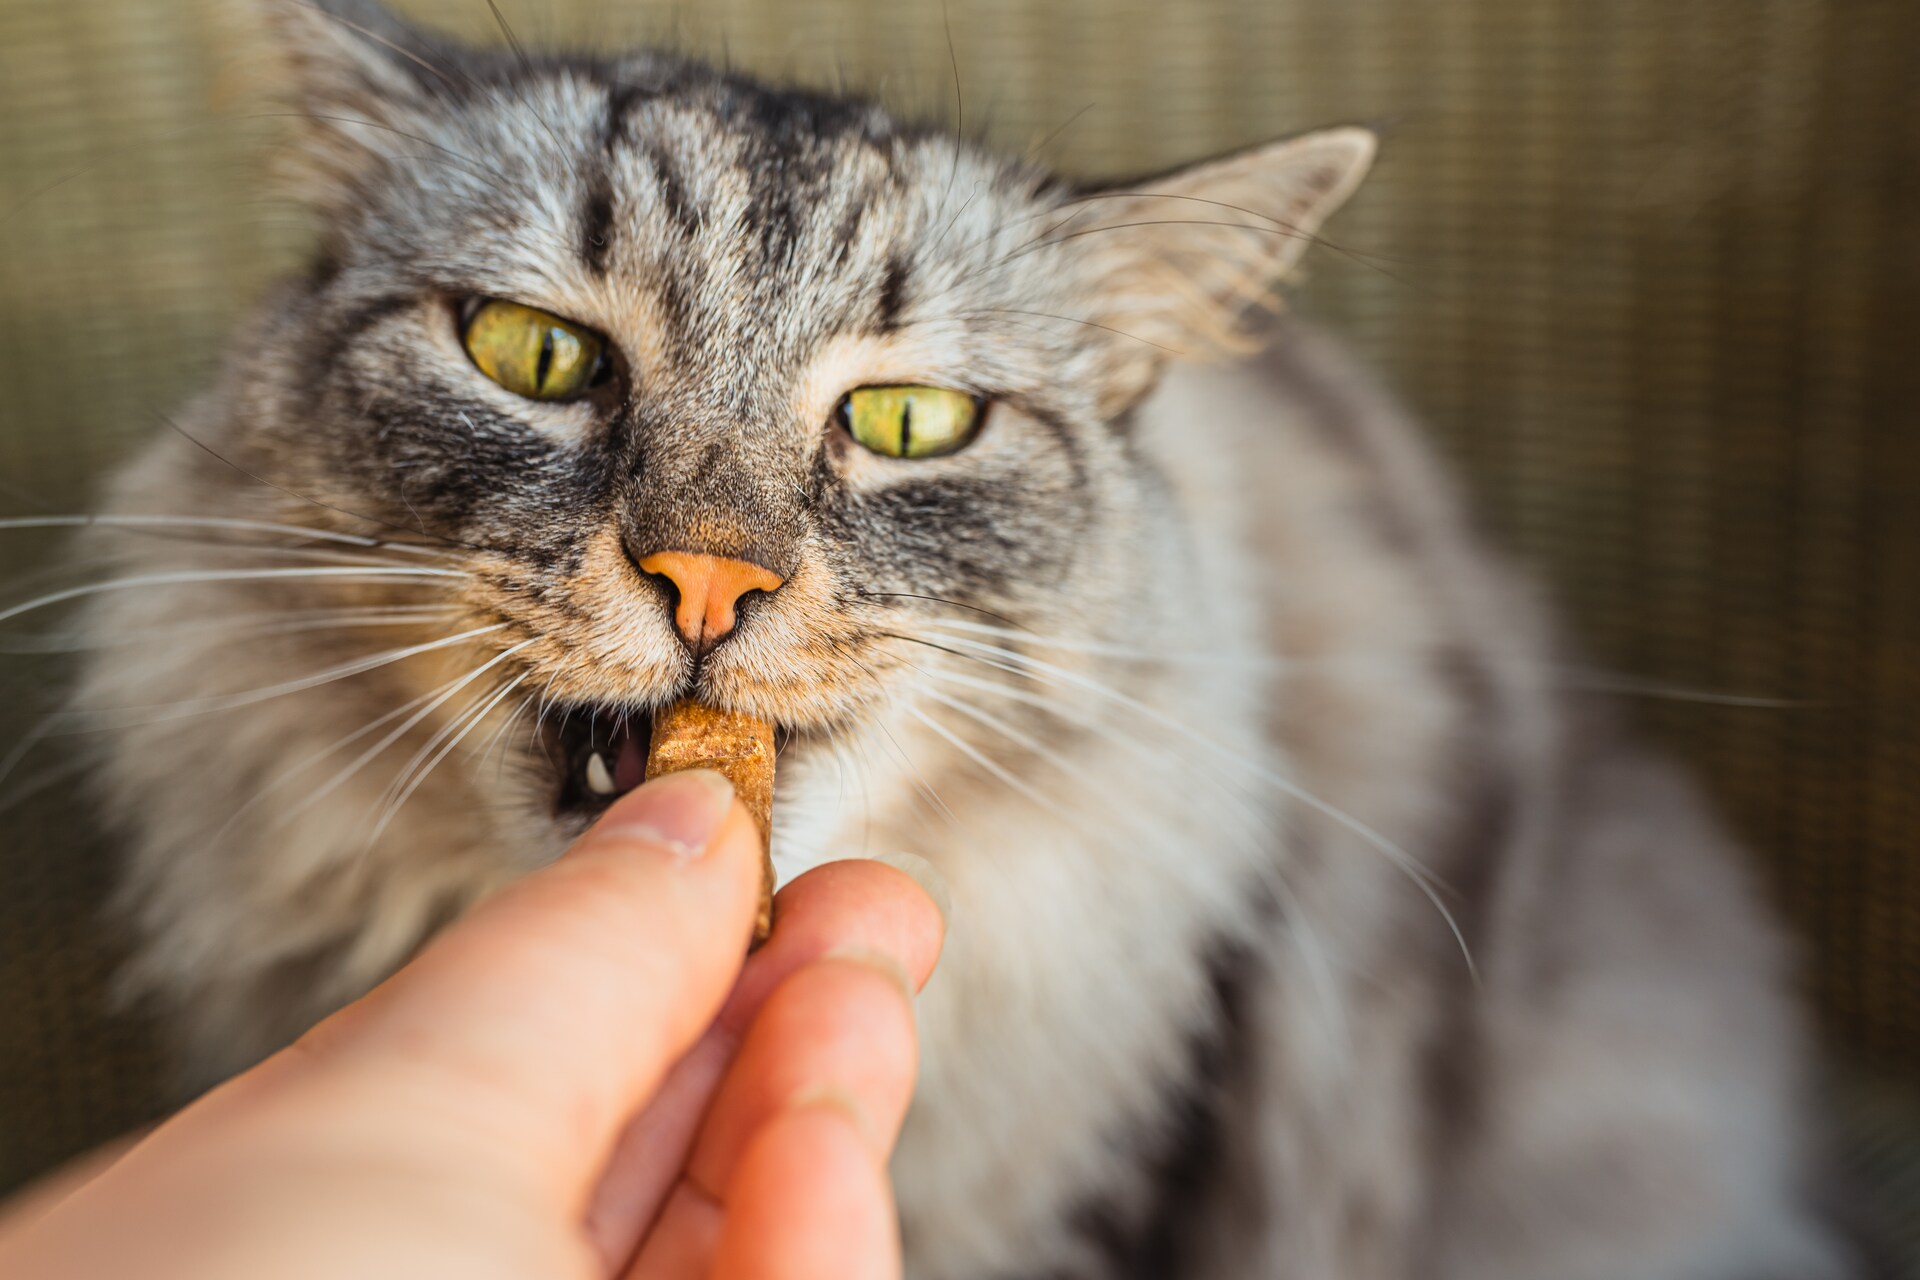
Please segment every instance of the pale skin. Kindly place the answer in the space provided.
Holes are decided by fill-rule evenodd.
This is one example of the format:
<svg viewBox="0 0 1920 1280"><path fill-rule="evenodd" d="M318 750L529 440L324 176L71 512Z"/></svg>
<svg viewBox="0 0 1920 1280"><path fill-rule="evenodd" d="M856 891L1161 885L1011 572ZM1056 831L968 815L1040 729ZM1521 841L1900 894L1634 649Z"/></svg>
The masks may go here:
<svg viewBox="0 0 1920 1280"><path fill-rule="evenodd" d="M774 938L742 964L759 894L760 852L751 819L716 773L665 777L624 797L566 856L482 905L387 982L263 1064L207 1095L128 1148L97 1157L15 1203L0 1220L0 1273L10 1277L236 1278L435 1277L512 1280L883 1280L900 1275L899 1245L885 1162L905 1113L917 1067L911 993L928 979L943 940L940 913L909 876L879 863L849 862L819 867L781 892Z"/></svg>

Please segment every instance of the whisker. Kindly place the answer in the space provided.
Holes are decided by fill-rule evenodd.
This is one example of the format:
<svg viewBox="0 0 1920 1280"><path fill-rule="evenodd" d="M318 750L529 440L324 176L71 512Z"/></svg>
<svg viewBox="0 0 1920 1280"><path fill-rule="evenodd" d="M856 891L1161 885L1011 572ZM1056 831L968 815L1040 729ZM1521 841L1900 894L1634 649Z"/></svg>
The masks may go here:
<svg viewBox="0 0 1920 1280"><path fill-rule="evenodd" d="M280 569L186 571L152 574L69 588L0 610L0 623L48 606L104 593L145 587L207 584L220 582L304 579L324 579L365 582L386 580L467 579L472 575L462 571L422 566L384 568L319 566Z"/></svg>
<svg viewBox="0 0 1920 1280"><path fill-rule="evenodd" d="M4 782L30 753L51 734L58 721L58 713L43 716L32 728L27 730L0 761L0 782Z"/></svg>
<svg viewBox="0 0 1920 1280"><path fill-rule="evenodd" d="M400 810L437 767L486 717L510 693L534 673L527 671L516 677L502 688L476 713L467 718L465 726L415 777L389 808L366 841L369 845L376 842Z"/></svg>
<svg viewBox="0 0 1920 1280"><path fill-rule="evenodd" d="M861 597L869 599L885 599L889 598L922 600L982 614L999 620L1017 629L1018 625L1013 619L983 608L938 596L904 592L886 592L860 591Z"/></svg>
<svg viewBox="0 0 1920 1280"><path fill-rule="evenodd" d="M503 723L482 747L476 767L476 772L484 771L487 761L497 750L500 754L494 777L497 786L507 763L508 753L502 749L508 741L510 731L539 695L531 691L524 695Z"/></svg>
<svg viewBox="0 0 1920 1280"><path fill-rule="evenodd" d="M382 610L342 611L338 616L326 616L330 611L289 611L285 614L243 615L231 618L205 620L101 636L68 634L30 635L0 635L0 655L55 655L105 651L128 647L150 648L176 639L214 631L231 640L251 640L320 631L407 626L455 616L455 609L422 606Z"/></svg>
<svg viewBox="0 0 1920 1280"><path fill-rule="evenodd" d="M1255 857L1248 864L1267 889L1301 956L1318 1002L1335 1040L1351 1048L1351 1034L1324 945L1317 940L1304 907L1282 869L1269 859ZM1057 699L954 672L918 668L930 680L967 687L1028 705L1090 733L1110 728L1104 720L1065 713ZM974 706L929 690L921 691L1004 735L1028 752L1065 772L1096 796L1111 793L1107 782L1067 763L1065 758ZM1260 825L1260 816L1244 798L1211 770L1192 770L1192 776L1199 785L1217 789L1228 803L1234 805L1253 829ZM1103 735L1103 740L1117 743L1150 766L1163 769L1169 758L1129 734Z"/></svg>
<svg viewBox="0 0 1920 1280"><path fill-rule="evenodd" d="M144 725L232 710L319 687L429 653L445 649L506 628L512 624L502 622L359 659L312 675L241 693L162 704L149 704L99 709L106 711L158 711L166 713L127 723ZM92 709L69 714L89 718L96 713Z"/></svg>
<svg viewBox="0 0 1920 1280"><path fill-rule="evenodd" d="M530 95L520 99L553 143L555 153L568 168L577 185L585 185L569 149L544 113L535 106ZM505 17L496 0L484 0L497 25L525 72L531 75L533 68L532 60Z"/></svg>
<svg viewBox="0 0 1920 1280"><path fill-rule="evenodd" d="M1644 697L1652 700L1681 702L1720 707L1781 710L1807 709L1823 705L1817 701L1712 692L1583 669L1585 668L1549 668L1565 672L1562 686L1576 691Z"/></svg>
<svg viewBox="0 0 1920 1280"><path fill-rule="evenodd" d="M444 557L445 552L429 547L296 525L236 518L167 515L76 514L70 515L0 518L0 530L95 527L118 528L203 528L245 532L278 533L346 545L368 550L392 550L411 554Z"/></svg>
<svg viewBox="0 0 1920 1280"><path fill-rule="evenodd" d="M929 619L921 625L938 633L952 631L1003 638L1033 647L1155 663L1196 665L1216 669L1239 669L1288 679L1348 670L1363 671L1404 667L1413 651L1397 650L1374 654L1350 652L1320 655L1309 658L1258 658L1242 654L1133 649L1045 636L1020 628L997 628L958 619ZM1555 687L1572 691L1620 695L1732 708L1794 710L1821 706L1820 701L1690 688L1597 670L1585 666L1545 662L1528 655L1505 655L1475 650L1496 669L1541 674L1552 678ZM1434 645L1436 653L1465 648L1459 645Z"/></svg>
<svg viewBox="0 0 1920 1280"><path fill-rule="evenodd" d="M0 814L9 813L35 797L87 770L95 762L83 756L48 766L21 781L14 789L0 797Z"/></svg>
<svg viewBox="0 0 1920 1280"><path fill-rule="evenodd" d="M442 702L479 673L475 672L454 679L391 710L323 748L304 757L294 765L255 789L252 795L237 808L214 834L210 842L218 844L240 819L282 787L319 762L384 725L442 694ZM355 766L350 766L321 789L307 793L290 809L281 814L282 823L311 807L331 790L345 781ZM368 759L404 733L434 708L429 706L374 749Z"/></svg>
<svg viewBox="0 0 1920 1280"><path fill-rule="evenodd" d="M1010 789L1026 797L1050 812L1072 817L1072 815L1055 801L1017 777L917 707L907 706L905 711L975 763L981 769Z"/></svg>
<svg viewBox="0 0 1920 1280"><path fill-rule="evenodd" d="M417 532L447 546L460 547L469 551L486 552L489 548L462 543L451 539L435 538L424 529L410 530L386 520L332 504L291 489L253 471L221 453L188 431L170 416L155 411L160 422L218 461L242 475L278 492L313 506L409 535Z"/></svg>
<svg viewBox="0 0 1920 1280"><path fill-rule="evenodd" d="M307 794L293 810L294 814L304 811L344 784L363 767L397 742L458 692L486 673L536 642L530 639L505 650L477 668L396 710L331 746L313 760L329 755L421 702L431 698L432 702L358 756L322 786Z"/></svg>
<svg viewBox="0 0 1920 1280"><path fill-rule="evenodd" d="M994 307L956 314L953 318L961 319L998 316L1021 316L1053 320L1074 324L1124 337L1177 357L1185 357L1188 352L1113 326L1084 318L1015 308ZM1032 329L1040 326L1025 326Z"/></svg>
<svg viewBox="0 0 1920 1280"><path fill-rule="evenodd" d="M1437 890L1445 885L1407 851L1364 822L1281 775L1245 760L1240 754L1224 748L1188 726L1127 695L1065 669L995 646L956 637L947 637L954 644L990 651L1010 664L1000 668L1018 673L1021 667L1053 677L1118 704L1183 737L1222 762L1270 785L1343 827L1379 851L1404 872L1441 915L1458 944L1474 982L1478 982L1478 972L1461 929ZM990 665L1002 665L983 658Z"/></svg>
<svg viewBox="0 0 1920 1280"><path fill-rule="evenodd" d="M961 619L938 619L922 624L938 632L953 632L1002 638L1042 648L1089 655L1168 665L1199 665L1211 668L1241 668L1264 671L1288 665L1283 661L1255 658L1236 653L1144 649L1086 641L1057 639L1022 629L995 628Z"/></svg>
<svg viewBox="0 0 1920 1280"><path fill-rule="evenodd" d="M1097 107L1097 102L1089 102L1070 115L1065 121L1030 147L1027 153L1028 159L1037 160L1055 142L1088 113Z"/></svg>
<svg viewBox="0 0 1920 1280"><path fill-rule="evenodd" d="M886 739L894 754L905 768L917 794L936 811L951 821L958 821L957 817L938 792L926 779L925 773L885 725L876 720L875 725Z"/></svg>

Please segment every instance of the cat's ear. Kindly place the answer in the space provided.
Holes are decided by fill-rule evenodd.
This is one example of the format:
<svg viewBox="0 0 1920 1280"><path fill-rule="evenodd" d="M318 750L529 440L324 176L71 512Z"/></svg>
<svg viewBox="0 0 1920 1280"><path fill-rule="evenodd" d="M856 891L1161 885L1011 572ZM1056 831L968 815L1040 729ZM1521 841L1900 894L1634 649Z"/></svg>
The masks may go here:
<svg viewBox="0 0 1920 1280"><path fill-rule="evenodd" d="M1320 227L1358 187L1377 153L1377 135L1361 127L1339 127L1276 142L1160 177L1086 195L1070 206L1070 217L1054 234L1064 241L1078 241L1090 267L1099 321L1164 353L1195 356L1221 350L1243 350L1251 344L1249 318L1261 308L1278 305L1278 287L1317 236ZM1150 381L1157 368L1134 373ZM1131 389L1116 388L1122 399Z"/></svg>
<svg viewBox="0 0 1920 1280"><path fill-rule="evenodd" d="M415 30L374 0L253 0L264 11L269 33L278 53L275 92L302 121L302 134L288 159L287 174L301 194L323 206L349 196L358 177L376 160L403 151L432 113L435 99L451 94L461 83L456 65L457 51L447 42Z"/></svg>

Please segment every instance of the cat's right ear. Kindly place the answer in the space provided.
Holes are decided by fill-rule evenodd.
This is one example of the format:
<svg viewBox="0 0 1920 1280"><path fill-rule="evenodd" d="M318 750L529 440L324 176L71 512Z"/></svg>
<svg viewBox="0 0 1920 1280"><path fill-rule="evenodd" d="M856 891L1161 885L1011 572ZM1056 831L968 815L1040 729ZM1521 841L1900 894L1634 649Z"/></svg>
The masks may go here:
<svg viewBox="0 0 1920 1280"><path fill-rule="evenodd" d="M436 99L457 92L462 83L453 46L414 29L373 0L255 0L264 11L281 73L271 88L302 121L302 133L284 168L298 195L324 208L351 197L360 177L378 161L406 151L408 142L425 131Z"/></svg>
<svg viewBox="0 0 1920 1280"><path fill-rule="evenodd" d="M1247 351L1257 343L1251 317L1279 306L1278 284L1292 272L1324 223L1356 189L1376 156L1377 137L1368 129L1348 126L1299 135L1119 188L1087 192L1069 204L1070 216L1055 227L1052 241L1079 255L1094 286L1083 308L1093 323L1115 335L1103 374L1108 412L1129 405L1151 386L1168 358Z"/></svg>

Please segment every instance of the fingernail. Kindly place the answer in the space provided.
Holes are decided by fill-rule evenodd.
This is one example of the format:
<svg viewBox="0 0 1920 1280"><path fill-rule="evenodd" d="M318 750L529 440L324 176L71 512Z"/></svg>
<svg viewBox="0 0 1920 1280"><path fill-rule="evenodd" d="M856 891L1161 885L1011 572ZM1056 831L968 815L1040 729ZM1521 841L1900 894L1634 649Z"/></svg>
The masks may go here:
<svg viewBox="0 0 1920 1280"><path fill-rule="evenodd" d="M695 858L705 852L729 812L735 791L724 776L712 770L696 769L671 774L641 786L616 803L594 828L595 833L637 839L666 847L682 858Z"/></svg>
<svg viewBox="0 0 1920 1280"><path fill-rule="evenodd" d="M944 877L930 861L916 854L903 852L879 856L875 860L903 872L915 881L935 904L945 924L951 925L952 903L951 891Z"/></svg>

